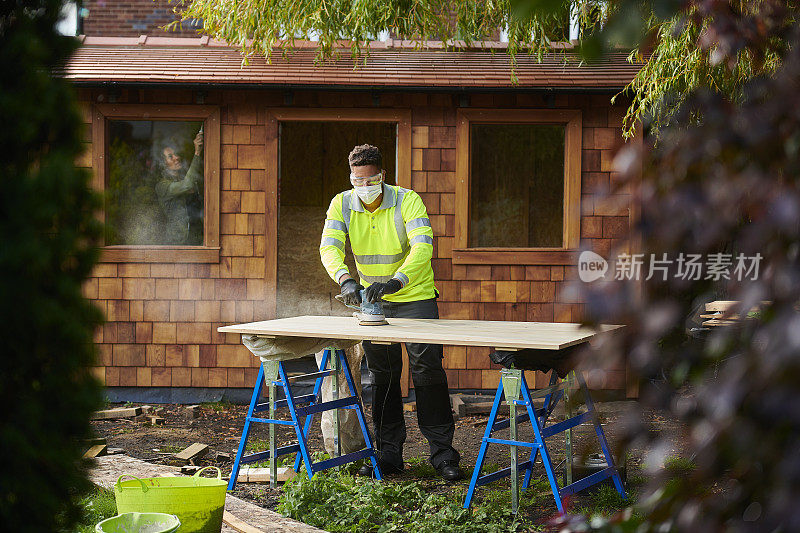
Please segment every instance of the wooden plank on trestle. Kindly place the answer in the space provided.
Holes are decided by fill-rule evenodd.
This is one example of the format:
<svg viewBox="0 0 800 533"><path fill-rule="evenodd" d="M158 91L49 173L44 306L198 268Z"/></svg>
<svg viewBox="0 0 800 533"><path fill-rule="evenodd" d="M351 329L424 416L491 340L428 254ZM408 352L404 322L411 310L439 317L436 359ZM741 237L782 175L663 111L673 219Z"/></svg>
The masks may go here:
<svg viewBox="0 0 800 533"><path fill-rule="evenodd" d="M328 339L338 339L441 344L445 345L547 349L558 350L587 341L599 333L614 330L623 326L601 325L597 330L574 323L557 323L432 319L416 319L388 318L389 325L375 326L360 326L350 317L322 316L301 316L220 327L218 331L228 333Z"/></svg>
<svg viewBox="0 0 800 533"><path fill-rule="evenodd" d="M175 454L174 457L175 459L188 462L189 461L201 457L207 453L209 448L208 445L200 443L194 443L183 450Z"/></svg>
<svg viewBox="0 0 800 533"><path fill-rule="evenodd" d="M134 407L130 408L119 408L97 411L91 415L90 419L95 420L115 419L124 418L131 418L140 415L143 410L139 407Z"/></svg>

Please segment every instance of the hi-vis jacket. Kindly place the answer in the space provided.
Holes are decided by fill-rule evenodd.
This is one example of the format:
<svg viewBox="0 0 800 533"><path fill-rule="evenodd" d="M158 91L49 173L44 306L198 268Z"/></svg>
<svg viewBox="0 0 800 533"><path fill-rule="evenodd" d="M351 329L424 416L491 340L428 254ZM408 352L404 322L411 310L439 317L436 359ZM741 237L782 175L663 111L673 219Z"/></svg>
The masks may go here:
<svg viewBox="0 0 800 533"><path fill-rule="evenodd" d="M414 301L435 298L435 291L431 261L433 250L433 234L427 212L420 196L414 191L396 186L384 184L382 204L372 213L366 210L353 189L337 194L333 199L328 209L320 246L321 260L331 278L338 283L341 276L350 272L344 262L346 237L349 237L361 283L365 287L375 282L385 282L393 278L401 282L402 288L397 292L383 297L385 301L402 302Z"/></svg>

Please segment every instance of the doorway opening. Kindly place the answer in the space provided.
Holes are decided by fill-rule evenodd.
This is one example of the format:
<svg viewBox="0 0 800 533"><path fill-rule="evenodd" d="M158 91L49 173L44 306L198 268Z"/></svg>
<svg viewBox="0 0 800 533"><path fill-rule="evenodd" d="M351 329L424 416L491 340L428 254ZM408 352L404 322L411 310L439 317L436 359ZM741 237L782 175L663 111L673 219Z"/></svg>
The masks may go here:
<svg viewBox="0 0 800 533"><path fill-rule="evenodd" d="M333 197L338 193L351 188L347 156L355 145L372 144L381 149L387 184L397 184L397 122L301 121L281 121L279 133L279 178L276 318L305 315L348 315L353 312L333 298L339 291L338 286L328 275L321 263L318 250L327 209ZM356 273L348 241L346 248L346 262L352 274Z"/></svg>

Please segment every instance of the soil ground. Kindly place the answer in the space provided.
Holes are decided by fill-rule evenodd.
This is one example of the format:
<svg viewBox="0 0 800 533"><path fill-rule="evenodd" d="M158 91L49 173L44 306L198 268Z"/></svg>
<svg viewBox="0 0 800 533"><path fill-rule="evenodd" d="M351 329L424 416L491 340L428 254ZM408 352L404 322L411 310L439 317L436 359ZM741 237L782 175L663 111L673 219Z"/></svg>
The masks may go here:
<svg viewBox="0 0 800 533"><path fill-rule="evenodd" d="M163 426L153 426L127 419L92 422L97 435L106 438L109 448L123 448L128 455L153 463L173 464L172 455L195 442L207 444L211 450L195 463L200 466L215 465L221 469L224 476L229 476L243 427L247 406L215 403L200 405L198 418L191 418L184 407L179 405L155 405L166 422ZM472 416L456 420L454 445L462 456L461 465L468 479L473 469L487 420L487 416ZM451 484L419 468L407 468L403 474L389 477L387 481L424 481L427 492L452 493L454 498L463 498L469 479ZM632 402L607 402L597 404L609 444L615 450L621 428ZM686 442L684 429L678 423L657 413L645 413L648 423L662 435L669 435L669 450L664 450L668 456L683 456L682 443ZM427 459L428 447L419 430L415 412L405 412L408 437L404 451L405 461L419 464ZM268 485L239 483L232 494L274 511L279 501L280 489L272 490ZM575 456L600 450L592 425L583 424L573 432L573 444ZM647 450L632 448L625 457L629 490L644 482L642 464ZM546 524L556 513L552 498L536 498L537 506L520 510L523 516L538 524ZM492 470L509 465L509 448L501 445L491 445L485 462ZM252 448L265 449L268 437L268 427L263 424L253 424L249 442ZM555 466L564 460L564 435L557 435L547 441ZM317 417L309 440L312 451L324 451ZM278 427L278 445L294 443L294 433L290 427ZM571 505L578 508L587 504L589 496L584 491L573 498ZM521 440L533 440L532 426L523 424L519 434ZM507 478L477 490L476 498L480 499L482 491L509 483ZM533 475L545 476L539 460ZM218 458L219 453L229 454L230 460ZM564 416L557 410L554 414L556 421ZM493 436L507 437L506 430Z"/></svg>

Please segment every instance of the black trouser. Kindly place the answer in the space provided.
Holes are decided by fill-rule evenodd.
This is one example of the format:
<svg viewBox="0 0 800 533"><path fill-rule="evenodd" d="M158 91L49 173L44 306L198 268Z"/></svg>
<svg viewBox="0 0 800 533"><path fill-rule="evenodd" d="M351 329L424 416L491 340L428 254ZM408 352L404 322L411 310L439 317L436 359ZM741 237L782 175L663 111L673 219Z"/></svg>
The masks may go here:
<svg viewBox="0 0 800 533"><path fill-rule="evenodd" d="M409 358L410 370L415 389L417 413L420 430L430 444L430 463L437 468L445 461L459 461L459 455L452 445L454 429L446 374L442 366L443 345L412 343L405 343ZM374 376L373 407L373 419L376 436L376 444L381 460L398 466L402 466L402 448L406 438L400 381L402 370L402 353L400 344L382 345L364 341L363 344L369 369ZM383 302L384 314L389 318L439 318L436 299L399 303Z"/></svg>

